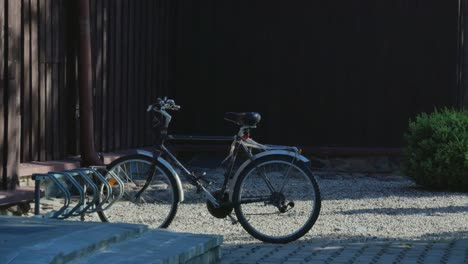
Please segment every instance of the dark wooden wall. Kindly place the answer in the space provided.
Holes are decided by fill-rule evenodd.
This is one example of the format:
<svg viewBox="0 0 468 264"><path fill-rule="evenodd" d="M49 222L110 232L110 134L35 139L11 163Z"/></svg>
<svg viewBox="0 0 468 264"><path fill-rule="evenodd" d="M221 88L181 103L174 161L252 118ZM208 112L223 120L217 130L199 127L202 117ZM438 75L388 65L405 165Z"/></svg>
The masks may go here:
<svg viewBox="0 0 468 264"><path fill-rule="evenodd" d="M76 1L54 0L1 0L0 8L9 7L10 12L1 16L0 24L9 29L11 36L2 38L1 52L6 52L1 65L2 69L8 64L2 72L2 86L11 87L11 91L5 88L0 91L5 102L15 102L8 104L2 104L2 121L7 122L6 116L10 114L18 119L9 129L16 129L21 142L19 149L21 161L60 159L78 153L78 145L79 136L77 79L78 33L76 13ZM174 8L169 0L154 1L150 0L133 1L129 0L100 0L91 2L91 16L94 102L96 137L99 151L111 151L119 149L144 146L151 142L151 135L146 116L146 107L157 95L168 94L170 73L169 28L174 16L170 17ZM17 107L18 114L14 114L11 107ZM3 78L3 72L11 79ZM8 50L3 45L10 45ZM9 132L8 140L13 132Z"/></svg>
<svg viewBox="0 0 468 264"><path fill-rule="evenodd" d="M79 128L77 80L78 34L77 1L61 0L0 0L0 162L1 189L12 188L15 184L19 162L54 160L79 154ZM91 16L95 134L98 151L109 151L146 146L152 142L150 123L145 111L148 104L154 101L157 95L167 94L175 71L171 70L173 38L171 34L175 17L175 2L168 0L90 0Z"/></svg>
<svg viewBox="0 0 468 264"><path fill-rule="evenodd" d="M223 121L224 111L260 111L264 117L255 134L260 141L307 146L368 147L400 147L409 118L422 111L432 111L434 107L453 106L459 101L460 31L459 0L418 0L292 1L138 0L91 0L91 13L94 104L96 141L99 152L147 146L151 143L152 137L145 109L158 96L169 95L184 108L174 116L174 133L215 134L233 133L236 127ZM16 174L18 162L52 160L78 154L79 138L76 59L78 55L77 36L76 1L60 0L0 0L0 172L4 189L15 182L9 177Z"/></svg>
<svg viewBox="0 0 468 264"><path fill-rule="evenodd" d="M222 134L234 130L221 119L223 111L259 111L265 117L255 133L260 140L272 143L298 144L308 146L363 147L401 147L409 118L422 111L432 111L435 107L454 106L457 98L458 0L412 0L376 1L372 0L336 1L210 1L187 0L178 2L176 65L176 99L184 106L176 125L176 131Z"/></svg>

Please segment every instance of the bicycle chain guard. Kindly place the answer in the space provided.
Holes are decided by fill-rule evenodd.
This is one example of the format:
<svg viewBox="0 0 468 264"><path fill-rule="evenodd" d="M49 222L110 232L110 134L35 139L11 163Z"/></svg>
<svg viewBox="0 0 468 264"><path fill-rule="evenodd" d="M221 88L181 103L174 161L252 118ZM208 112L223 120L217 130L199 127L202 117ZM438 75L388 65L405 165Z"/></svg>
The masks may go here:
<svg viewBox="0 0 468 264"><path fill-rule="evenodd" d="M207 208L210 214L215 217L221 219L225 218L233 211L233 207L231 203L229 202L228 195L226 195L220 190L212 193L213 196L220 202L221 206L217 209L208 199L206 202Z"/></svg>

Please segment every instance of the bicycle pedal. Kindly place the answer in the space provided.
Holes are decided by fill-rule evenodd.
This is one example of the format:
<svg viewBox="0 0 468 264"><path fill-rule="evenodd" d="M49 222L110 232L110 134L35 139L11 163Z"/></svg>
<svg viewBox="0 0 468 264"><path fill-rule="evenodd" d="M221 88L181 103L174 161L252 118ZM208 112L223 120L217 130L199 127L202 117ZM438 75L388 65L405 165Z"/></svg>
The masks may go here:
<svg viewBox="0 0 468 264"><path fill-rule="evenodd" d="M231 221L232 225L234 225L238 223L238 220L229 213L227 216L228 216Z"/></svg>

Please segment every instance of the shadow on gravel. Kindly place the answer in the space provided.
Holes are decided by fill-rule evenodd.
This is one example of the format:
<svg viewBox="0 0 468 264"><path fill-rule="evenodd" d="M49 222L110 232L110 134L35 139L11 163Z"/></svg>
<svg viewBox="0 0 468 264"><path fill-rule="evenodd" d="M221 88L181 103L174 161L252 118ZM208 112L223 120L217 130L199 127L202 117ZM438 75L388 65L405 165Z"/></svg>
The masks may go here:
<svg viewBox="0 0 468 264"><path fill-rule="evenodd" d="M374 199L394 197L407 198L432 198L437 199L437 197L463 196L468 197L468 193L438 191L428 190L423 188L408 180L404 180L388 182L384 182L375 180L370 177L365 177L352 180L348 179L324 180L319 181L322 196L322 200L341 200L348 199L352 200L369 199Z"/></svg>
<svg viewBox="0 0 468 264"><path fill-rule="evenodd" d="M434 233L425 235L420 238L423 239L431 239L431 237L442 237L445 239L450 239L460 237L467 239L468 239L468 221L467 224L467 230L458 232L450 232Z"/></svg>
<svg viewBox="0 0 468 264"><path fill-rule="evenodd" d="M414 215L421 214L431 216L435 216L444 214L457 213L468 213L468 206L450 206L446 207L424 208L381 208L363 209L349 210L340 213L345 215L364 214L372 214L393 215Z"/></svg>

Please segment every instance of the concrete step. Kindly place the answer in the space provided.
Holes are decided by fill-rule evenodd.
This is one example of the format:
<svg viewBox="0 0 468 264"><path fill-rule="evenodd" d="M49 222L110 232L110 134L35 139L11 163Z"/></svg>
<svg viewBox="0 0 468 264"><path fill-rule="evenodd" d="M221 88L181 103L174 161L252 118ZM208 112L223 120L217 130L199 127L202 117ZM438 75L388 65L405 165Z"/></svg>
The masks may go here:
<svg viewBox="0 0 468 264"><path fill-rule="evenodd" d="M115 264L122 263L168 263L216 263L220 261L220 246L223 240L222 236L205 235L185 233L178 233L168 230L152 230L136 238L131 239L124 242L112 245L76 262L81 264L104 263L111 263Z"/></svg>
<svg viewBox="0 0 468 264"><path fill-rule="evenodd" d="M220 246L222 242L222 236L200 235L181 233L165 230L150 230L146 225L139 225L119 223L86 222L33 218L0 216L0 264L71 263L122 263L214 263L220 260Z"/></svg>

